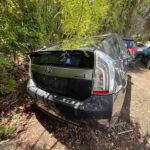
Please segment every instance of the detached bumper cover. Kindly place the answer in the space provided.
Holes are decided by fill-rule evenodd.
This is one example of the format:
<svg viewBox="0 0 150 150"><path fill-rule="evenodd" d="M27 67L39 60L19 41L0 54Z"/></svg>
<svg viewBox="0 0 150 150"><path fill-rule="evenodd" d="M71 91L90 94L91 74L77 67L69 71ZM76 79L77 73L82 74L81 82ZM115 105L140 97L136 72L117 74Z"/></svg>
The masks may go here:
<svg viewBox="0 0 150 150"><path fill-rule="evenodd" d="M64 119L70 120L73 116L73 120L80 119L84 120L88 119L92 120L99 119L108 119L108 121L111 117L113 115L119 111L120 111L122 106L124 98L119 93L122 93L121 90L118 94L113 94L105 96L92 96L87 99L83 101L79 101L71 98L65 97L51 93L47 93L47 92L37 87L36 86L33 81L34 80L30 79L27 86L28 93L34 98L38 106L44 109L57 117L61 117L59 118ZM118 104L120 105L122 105L118 107Z"/></svg>

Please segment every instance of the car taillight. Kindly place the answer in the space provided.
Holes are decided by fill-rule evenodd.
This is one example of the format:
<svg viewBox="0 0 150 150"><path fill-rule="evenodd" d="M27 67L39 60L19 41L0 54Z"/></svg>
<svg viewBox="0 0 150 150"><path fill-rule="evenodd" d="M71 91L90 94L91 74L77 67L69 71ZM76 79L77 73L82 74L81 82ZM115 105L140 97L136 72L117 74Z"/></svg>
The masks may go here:
<svg viewBox="0 0 150 150"><path fill-rule="evenodd" d="M100 95L104 95L113 93L114 87L114 76L115 72L114 70L113 61L109 56L104 53L100 51L95 51L95 67L93 77L93 89L91 93L91 94Z"/></svg>
<svg viewBox="0 0 150 150"><path fill-rule="evenodd" d="M139 51L135 48L129 48L130 52L133 54L137 53Z"/></svg>

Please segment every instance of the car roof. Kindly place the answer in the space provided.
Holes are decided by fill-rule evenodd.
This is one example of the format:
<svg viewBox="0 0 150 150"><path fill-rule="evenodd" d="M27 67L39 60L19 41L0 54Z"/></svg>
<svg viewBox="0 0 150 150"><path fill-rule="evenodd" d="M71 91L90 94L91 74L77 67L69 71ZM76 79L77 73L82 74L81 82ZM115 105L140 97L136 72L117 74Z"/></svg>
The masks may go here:
<svg viewBox="0 0 150 150"><path fill-rule="evenodd" d="M45 52L49 51L70 50L86 50L91 51L95 50L97 46L99 46L102 41L112 36L117 36L117 34L113 33L108 33L110 34L106 34L95 36L86 37L73 39L68 40L64 40L62 41L49 44L44 48L38 50L32 53Z"/></svg>
<svg viewBox="0 0 150 150"><path fill-rule="evenodd" d="M136 41L133 39L123 38L123 40L130 41Z"/></svg>

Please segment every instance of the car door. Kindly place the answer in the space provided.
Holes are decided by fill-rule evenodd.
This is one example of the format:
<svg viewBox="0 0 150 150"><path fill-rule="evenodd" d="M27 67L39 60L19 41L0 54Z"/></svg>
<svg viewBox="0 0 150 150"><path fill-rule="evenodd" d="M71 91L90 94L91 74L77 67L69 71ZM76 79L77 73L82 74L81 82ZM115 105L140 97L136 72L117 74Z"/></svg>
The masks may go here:
<svg viewBox="0 0 150 150"><path fill-rule="evenodd" d="M121 37L119 36L117 36L118 45L118 49L119 53L122 66L122 71L123 75L122 76L123 83L123 87L126 88L127 82L127 72L128 64L128 60L130 56L129 57L128 52L125 46Z"/></svg>
<svg viewBox="0 0 150 150"><path fill-rule="evenodd" d="M122 40L121 42L121 37L120 39L119 35L115 34L110 40L111 45L113 49L114 55L116 57L114 57L116 61L116 79L118 82L118 84L120 80L121 84L120 82L121 85L119 86L123 86L121 87L126 88L127 82L127 63L128 65L127 60L127 54L125 50L126 50L125 46L124 45Z"/></svg>
<svg viewBox="0 0 150 150"><path fill-rule="evenodd" d="M102 46L105 53L111 57L114 61L115 75L115 92L118 92L121 88L121 87L125 88L127 83L127 57L125 57L126 53L125 52L124 53L125 49L124 45L122 45L123 40L122 42L117 34L113 34L113 35L102 42Z"/></svg>

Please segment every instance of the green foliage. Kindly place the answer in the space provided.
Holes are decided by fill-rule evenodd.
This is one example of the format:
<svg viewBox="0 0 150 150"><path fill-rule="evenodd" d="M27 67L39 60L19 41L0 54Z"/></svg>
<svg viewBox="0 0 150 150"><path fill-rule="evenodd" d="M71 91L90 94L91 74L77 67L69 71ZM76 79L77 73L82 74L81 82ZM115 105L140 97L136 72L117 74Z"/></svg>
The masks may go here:
<svg viewBox="0 0 150 150"><path fill-rule="evenodd" d="M0 15L1 13L0 20L0 43L1 41L0 47L0 51L8 54L9 53L14 53L17 51L25 52L28 51L32 51L36 49L53 40L57 34L55 31L58 32L57 25L55 25L59 23L58 16L60 15L56 15L59 11L52 0L6 0L0 2Z"/></svg>
<svg viewBox="0 0 150 150"><path fill-rule="evenodd" d="M16 81L12 79L9 79L7 81L5 77L5 79L3 77L3 81L4 79L5 81L4 80L2 84L0 84L0 92L1 94L5 94L6 92L6 94L10 93L14 91L16 86Z"/></svg>
<svg viewBox="0 0 150 150"><path fill-rule="evenodd" d="M3 137L11 136L13 134L15 130L19 119L19 115L15 113L12 114L11 122L10 123L5 125L1 124L0 125L0 138Z"/></svg>
<svg viewBox="0 0 150 150"><path fill-rule="evenodd" d="M130 19L130 15L134 9L134 7L138 0L2 0L0 3L0 51L6 53L14 53L17 51L25 52L34 50L39 48L52 41L57 41L65 38L71 38L94 34L98 34L101 32L115 32L122 33L128 23Z"/></svg>
<svg viewBox="0 0 150 150"><path fill-rule="evenodd" d="M5 126L4 125L0 125L0 139L5 133Z"/></svg>
<svg viewBox="0 0 150 150"><path fill-rule="evenodd" d="M128 25L130 18L130 17L135 8L136 4L137 4L137 0L109 0L110 5L111 5L110 7L109 14L105 23L107 25L104 27L107 31L119 33L123 33L123 32L129 24Z"/></svg>
<svg viewBox="0 0 150 150"><path fill-rule="evenodd" d="M16 124L12 124L8 125L0 125L0 138L3 137L9 136L13 134L16 128Z"/></svg>
<svg viewBox="0 0 150 150"><path fill-rule="evenodd" d="M0 76L0 94L5 94L10 93L15 90L16 85L16 81L14 80L10 71L12 69L12 65L10 61L7 57L2 54L0 54L0 73L1 71Z"/></svg>
<svg viewBox="0 0 150 150"><path fill-rule="evenodd" d="M61 6L62 7L61 12L61 21L63 32L65 35L70 37L75 36L84 36L90 34L96 34L98 30L99 30L104 19L106 19L109 8L109 5L108 0L98 0L94 1L86 0L74 0L70 1L68 0L66 3L66 0L60 0Z"/></svg>
<svg viewBox="0 0 150 150"><path fill-rule="evenodd" d="M5 128L5 134L4 132L5 136L9 136L12 135L16 128L16 125L14 124Z"/></svg>
<svg viewBox="0 0 150 150"><path fill-rule="evenodd" d="M17 51L22 51L22 52L28 49L37 48L36 45L36 43L41 44L42 41L41 40L39 34L41 34L38 30L40 29L36 28L39 26L38 18L36 12L35 14L36 8L33 0L27 1L27 2L19 0L14 1L12 0L1 1L1 15L2 13L1 20L1 42L0 51L2 51L6 53L13 53Z"/></svg>
<svg viewBox="0 0 150 150"><path fill-rule="evenodd" d="M6 69L10 69L12 67L10 62L8 58L6 57L1 53L0 54L0 64L1 68L2 66L6 68Z"/></svg>
<svg viewBox="0 0 150 150"><path fill-rule="evenodd" d="M138 13L144 17L145 17L149 16L150 12L150 0L143 0L140 6L138 6Z"/></svg>

